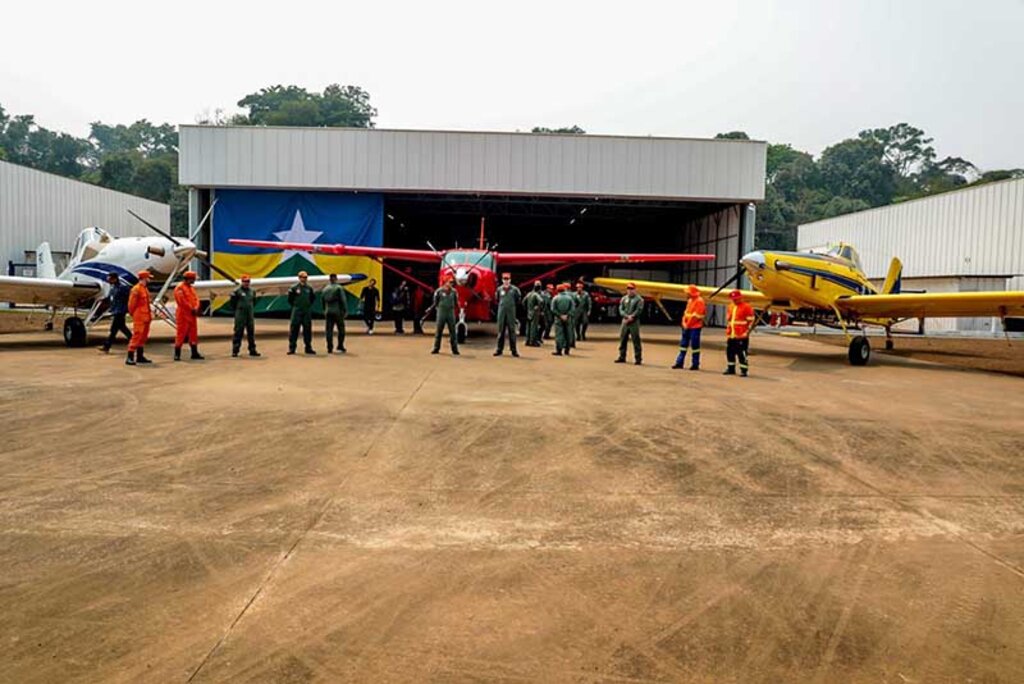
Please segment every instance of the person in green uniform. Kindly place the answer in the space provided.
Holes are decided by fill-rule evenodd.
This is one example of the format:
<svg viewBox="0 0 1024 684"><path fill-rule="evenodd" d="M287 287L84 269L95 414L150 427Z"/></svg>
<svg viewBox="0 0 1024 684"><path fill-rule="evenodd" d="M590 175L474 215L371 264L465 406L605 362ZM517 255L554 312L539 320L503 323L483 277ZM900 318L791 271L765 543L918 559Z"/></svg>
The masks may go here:
<svg viewBox="0 0 1024 684"><path fill-rule="evenodd" d="M554 285L549 283L545 287L542 293L545 305L544 310L545 317L543 325L543 330L542 339L550 339L550 332L553 325L554 319L551 309L551 303L556 293Z"/></svg>
<svg viewBox="0 0 1024 684"><path fill-rule="evenodd" d="M570 354L570 334L572 323L572 313L574 306L574 301L566 284L559 284L557 291L557 295L552 299L551 308L555 330L556 350L551 354L558 356Z"/></svg>
<svg viewBox="0 0 1024 684"><path fill-rule="evenodd" d="M433 307L436 312L436 329L432 354L439 354L444 327L448 327L451 350L452 355L459 355L458 344L455 326L455 310L458 304L458 296L453 286L454 278L448 277L445 281L443 286L435 291L433 298Z"/></svg>
<svg viewBox="0 0 1024 684"><path fill-rule="evenodd" d="M503 355L506 332L509 338L509 346L513 357L518 357L517 344L517 332L518 322L516 316L518 305L521 299L521 292L518 287L511 283L511 274L505 272L502 276L502 284L496 289L498 335L497 346L494 356L499 356Z"/></svg>
<svg viewBox="0 0 1024 684"><path fill-rule="evenodd" d="M573 303L573 309L570 315L568 335L569 335L569 346L576 349L576 336L575 327L577 311L581 304L581 300L578 295L574 292L570 283L566 281L563 285L567 294L569 295Z"/></svg>
<svg viewBox="0 0 1024 684"><path fill-rule="evenodd" d="M586 290L582 281L577 281L576 286L576 292L577 296L580 300L580 304L575 311L575 328L576 338L582 341L586 341L586 333L589 323L589 317L592 307L592 299Z"/></svg>
<svg viewBox="0 0 1024 684"><path fill-rule="evenodd" d="M243 331L247 337L248 351L249 356L254 357L262 356L256 349L254 330L254 316L255 292L251 287L251 280L249 275L243 274L240 279L240 286L235 289L229 297L234 310L234 326L232 342L232 357L238 357L241 346Z"/></svg>
<svg viewBox="0 0 1024 684"><path fill-rule="evenodd" d="M542 295L542 285L540 281L535 281L532 291L525 298L525 305L528 324L527 331L527 346L532 346L537 347L541 346L540 335L544 320L544 299Z"/></svg>
<svg viewBox="0 0 1024 684"><path fill-rule="evenodd" d="M288 354L295 354L299 332L301 327L306 354L317 354L312 347L312 316L311 311L315 296L314 290L307 284L308 274L301 270L298 274L298 283L290 288L288 292L288 302L291 308L289 339L289 349Z"/></svg>
<svg viewBox="0 0 1024 684"><path fill-rule="evenodd" d="M622 318L620 330L619 355L615 363L626 363L627 343L632 337L635 365L642 365L642 346L641 342L639 318L643 308L644 302L643 298L636 293L635 283L629 282L627 286L627 294L621 298L619 306L619 313Z"/></svg>
<svg viewBox="0 0 1024 684"><path fill-rule="evenodd" d="M337 281L337 275L333 273L329 275L329 284L322 290L321 295L325 316L325 330L328 355L334 352L334 330L337 329L338 337L338 350L341 354L346 352L345 344L345 317L347 313L347 302L344 289Z"/></svg>

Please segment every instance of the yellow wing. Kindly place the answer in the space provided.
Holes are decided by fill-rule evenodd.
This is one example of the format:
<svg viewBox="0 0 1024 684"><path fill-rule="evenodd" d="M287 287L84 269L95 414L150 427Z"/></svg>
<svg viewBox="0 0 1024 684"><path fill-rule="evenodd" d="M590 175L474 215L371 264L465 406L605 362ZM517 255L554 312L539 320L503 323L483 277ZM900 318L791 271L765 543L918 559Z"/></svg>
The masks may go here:
<svg viewBox="0 0 1024 684"><path fill-rule="evenodd" d="M837 307L858 317L892 318L946 317L997 316L1024 316L1024 291L990 291L985 292L939 293L872 295L859 295L842 298L836 301Z"/></svg>
<svg viewBox="0 0 1024 684"><path fill-rule="evenodd" d="M625 293L627 283L634 283L637 289L637 293L645 297L682 301L688 300L688 284L679 284L649 281L601 277L594 280L597 285ZM719 288L703 286L697 286L703 297L711 303L725 305L729 303L728 295L731 289L724 289L712 299L711 295ZM766 309L771 304L771 299L756 291L742 290L745 300L756 309Z"/></svg>

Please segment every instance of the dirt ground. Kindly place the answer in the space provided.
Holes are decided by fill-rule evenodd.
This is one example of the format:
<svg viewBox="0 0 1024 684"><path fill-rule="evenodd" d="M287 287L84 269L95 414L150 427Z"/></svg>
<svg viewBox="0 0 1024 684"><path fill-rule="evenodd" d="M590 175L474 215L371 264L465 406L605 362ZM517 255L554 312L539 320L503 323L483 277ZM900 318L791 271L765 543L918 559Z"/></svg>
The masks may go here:
<svg viewBox="0 0 1024 684"><path fill-rule="evenodd" d="M878 354L868 368L850 368L841 349L803 339L756 335L750 379L724 378L721 334L708 335L703 373L668 370L676 349L673 330L650 331L643 367L614 364L614 328L601 328L571 358L552 358L548 347L495 359L488 335L475 336L459 358L429 355L426 338L360 334L351 320L348 355L287 356L282 322L258 322L263 359L230 358L226 321L202 321L206 362L171 363L166 328L147 349L156 365L129 369L119 353L64 349L57 332L0 336L0 402L4 412L0 454L0 681L118 681L369 681L1020 682L1024 675L1024 379Z"/></svg>

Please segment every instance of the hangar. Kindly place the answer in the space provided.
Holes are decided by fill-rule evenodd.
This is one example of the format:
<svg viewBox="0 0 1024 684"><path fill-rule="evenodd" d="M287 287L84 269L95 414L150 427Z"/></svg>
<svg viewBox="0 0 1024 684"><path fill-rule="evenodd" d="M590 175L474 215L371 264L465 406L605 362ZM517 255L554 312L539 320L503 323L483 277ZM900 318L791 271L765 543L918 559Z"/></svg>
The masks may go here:
<svg viewBox="0 0 1024 684"><path fill-rule="evenodd" d="M967 292L983 290L1024 290L1024 179L1012 179L962 189L888 206L876 208L802 225L798 229L798 250L814 249L839 241L853 244L859 252L866 276L877 282L883 281L892 256L899 257L903 263L903 289L933 292ZM925 320L925 331L1000 333L1003 327L999 318L938 318ZM1007 327L1012 330L1024 328L1020 319L1007 319ZM916 322L907 322L912 328L917 328Z"/></svg>
<svg viewBox="0 0 1024 684"><path fill-rule="evenodd" d="M120 237L144 234L147 229L127 213L129 208L166 231L170 225L170 211L168 205L0 160L0 256L3 260L4 273L8 275L33 275L35 265L35 250L44 240L50 243L58 273L69 259L76 239L84 228L92 226L100 227Z"/></svg>
<svg viewBox="0 0 1024 684"><path fill-rule="evenodd" d="M232 236L271 239L304 234L311 241L423 248L428 241L439 249L476 244L483 219L488 243L507 251L685 251L714 253L716 261L653 271L611 271L620 275L714 284L733 275L739 255L753 246L755 203L764 198L766 143L751 141L585 135L326 128L186 126L180 128L179 180L188 187L192 229L216 199L211 226L202 232L199 242L210 247L215 263L224 267L283 275L304 265L296 255L274 256L247 254L225 242ZM330 268L355 268L380 276L380 266L360 257L360 263L330 264ZM434 273L419 274L433 281ZM579 275L596 274L581 268Z"/></svg>

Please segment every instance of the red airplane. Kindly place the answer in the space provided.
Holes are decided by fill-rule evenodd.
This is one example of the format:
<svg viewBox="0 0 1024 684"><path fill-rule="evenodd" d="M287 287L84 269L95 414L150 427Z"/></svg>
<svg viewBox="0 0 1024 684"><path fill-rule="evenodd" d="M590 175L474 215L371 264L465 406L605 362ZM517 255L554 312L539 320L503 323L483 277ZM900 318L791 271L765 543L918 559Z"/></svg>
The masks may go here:
<svg viewBox="0 0 1024 684"><path fill-rule="evenodd" d="M399 248L354 246L342 244L317 244L238 239L228 240L235 245L282 250L292 250L329 255L370 257L405 279L433 292L433 287L386 263L383 259L391 259L439 264L438 285L442 285L448 278L453 278L459 301L457 333L460 340L466 339L467 321L489 322L492 318L491 310L498 285L499 263L501 269L518 266L565 263L528 280L522 286L554 275L558 272L575 264L676 262L681 261L706 261L714 259L714 254L679 254L565 253L504 253L485 247L482 229L478 249L423 250Z"/></svg>

